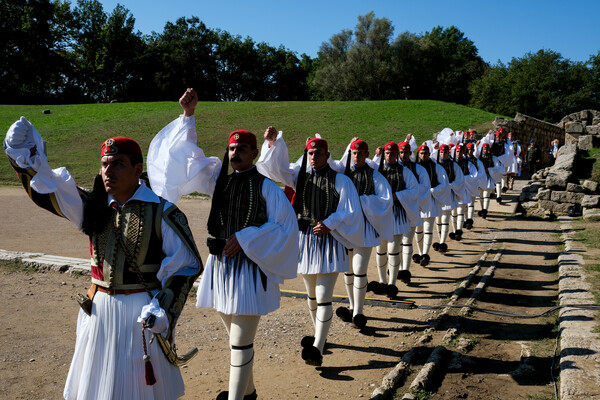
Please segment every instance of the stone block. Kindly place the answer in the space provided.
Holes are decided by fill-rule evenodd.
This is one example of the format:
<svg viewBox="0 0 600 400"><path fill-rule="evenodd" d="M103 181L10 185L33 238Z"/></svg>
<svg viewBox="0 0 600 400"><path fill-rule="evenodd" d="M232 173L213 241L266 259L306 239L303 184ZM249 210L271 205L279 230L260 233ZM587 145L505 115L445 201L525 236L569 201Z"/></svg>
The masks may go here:
<svg viewBox="0 0 600 400"><path fill-rule="evenodd" d="M540 208L537 201L525 201L527 202L522 202L521 205L523 208L529 212L531 210Z"/></svg>
<svg viewBox="0 0 600 400"><path fill-rule="evenodd" d="M572 173L567 171L561 170L551 171L548 175L546 179L546 186L551 189L558 190L565 190L568 183L573 180L572 177Z"/></svg>
<svg viewBox="0 0 600 400"><path fill-rule="evenodd" d="M596 208L592 209L585 209L584 207L583 213L583 217L585 220L592 221L600 221L600 209Z"/></svg>
<svg viewBox="0 0 600 400"><path fill-rule="evenodd" d="M537 192L522 191L520 194L519 199L520 202L525 202L533 200L537 200Z"/></svg>
<svg viewBox="0 0 600 400"><path fill-rule="evenodd" d="M537 200L550 200L551 194L551 190L549 189L540 189L537 194Z"/></svg>
<svg viewBox="0 0 600 400"><path fill-rule="evenodd" d="M593 139L591 135L583 135L585 136L580 136L578 139L578 145L580 150L586 150L584 151L590 150L594 147L593 144Z"/></svg>
<svg viewBox="0 0 600 400"><path fill-rule="evenodd" d="M591 193L595 193L598 192L599 187L599 183L594 181L589 180L585 180L582 185L585 188Z"/></svg>
<svg viewBox="0 0 600 400"><path fill-rule="evenodd" d="M600 207L600 195L586 195L582 198L581 203L582 208L583 207L590 208L596 208Z"/></svg>
<svg viewBox="0 0 600 400"><path fill-rule="evenodd" d="M585 195L584 193L577 193L565 191L553 191L550 196L550 200L559 203L581 203L581 201Z"/></svg>
<svg viewBox="0 0 600 400"><path fill-rule="evenodd" d="M588 135L591 135L596 136L600 134L600 129L599 125L589 125L591 126L587 126L585 130Z"/></svg>
<svg viewBox="0 0 600 400"><path fill-rule="evenodd" d="M600 125L600 116L595 116L597 117L594 117L592 121L592 125Z"/></svg>
<svg viewBox="0 0 600 400"><path fill-rule="evenodd" d="M583 185L572 183L568 183L566 189L569 192L579 193L583 193L587 191L586 190Z"/></svg>
<svg viewBox="0 0 600 400"><path fill-rule="evenodd" d="M583 133L584 129L584 127L582 123L578 121L570 121L565 124L565 131L568 133L579 133L579 134Z"/></svg>

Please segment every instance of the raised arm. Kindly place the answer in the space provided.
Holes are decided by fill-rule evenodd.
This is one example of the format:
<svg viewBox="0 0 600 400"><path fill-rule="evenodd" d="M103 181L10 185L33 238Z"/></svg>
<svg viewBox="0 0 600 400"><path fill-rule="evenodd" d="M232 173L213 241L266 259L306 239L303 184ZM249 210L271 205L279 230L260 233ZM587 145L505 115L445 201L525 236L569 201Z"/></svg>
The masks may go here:
<svg viewBox="0 0 600 400"><path fill-rule="evenodd" d="M33 126L25 117L22 117L8 129L4 143L5 151L11 164L30 198L39 206L59 216L67 218L79 228L81 228L83 217L83 202L71 174L63 167L52 170L45 153L45 142Z"/></svg>

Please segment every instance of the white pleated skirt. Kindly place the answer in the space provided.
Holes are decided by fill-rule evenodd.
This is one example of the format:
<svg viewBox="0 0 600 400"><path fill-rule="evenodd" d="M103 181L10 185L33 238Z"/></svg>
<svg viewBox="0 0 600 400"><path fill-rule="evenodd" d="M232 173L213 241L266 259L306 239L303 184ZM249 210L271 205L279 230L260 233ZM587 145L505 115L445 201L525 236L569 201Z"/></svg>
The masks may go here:
<svg viewBox="0 0 600 400"><path fill-rule="evenodd" d="M394 235L399 235L404 234L409 232L411 228L410 223L408 220L406 212L403 207L398 205L394 204L393 208L394 230Z"/></svg>
<svg viewBox="0 0 600 400"><path fill-rule="evenodd" d="M303 274L312 274L341 273L349 271L349 263L348 250L329 233L324 235L315 235L310 227L304 231L300 231L299 242L299 248L300 250L298 264L298 273Z"/></svg>
<svg viewBox="0 0 600 400"><path fill-rule="evenodd" d="M136 321L143 306L150 302L149 296L145 292L127 295L109 295L103 292L97 292L94 298L91 317L80 310L77 323L77 336L75 350L63 394L65 399L77 399L81 400L96 399L130 399L134 400L161 399L176 399L184 395L184 384L178 367L171 365L164 355L157 341L149 342L153 333L147 330L145 334L152 365L157 382L151 386L147 385L145 379L145 368L141 324Z"/></svg>
<svg viewBox="0 0 600 400"><path fill-rule="evenodd" d="M196 307L201 308L211 308L228 315L265 315L280 308L280 294L279 285L273 282L260 272L258 265L246 257L244 253L240 252L234 257L209 255L198 289Z"/></svg>

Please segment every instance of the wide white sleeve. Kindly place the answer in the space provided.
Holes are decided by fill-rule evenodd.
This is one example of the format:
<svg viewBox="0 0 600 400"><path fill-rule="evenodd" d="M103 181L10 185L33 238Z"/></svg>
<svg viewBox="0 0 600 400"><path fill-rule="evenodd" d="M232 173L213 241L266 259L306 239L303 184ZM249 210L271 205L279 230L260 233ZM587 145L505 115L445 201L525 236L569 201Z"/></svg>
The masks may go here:
<svg viewBox="0 0 600 400"><path fill-rule="evenodd" d="M161 221L162 239L162 248L163 252L166 256L162 260L160 268L156 276L160 280L163 287L172 276L180 275L181 276L189 276L194 275L197 271L199 266L196 258L192 252L188 249L181 239L164 220ZM164 210L172 206L168 203L165 203Z"/></svg>
<svg viewBox="0 0 600 400"><path fill-rule="evenodd" d="M74 180L66 168L62 167L55 169L50 168L45 151L45 143L40 135L33 126L25 117L22 117L12 125L7 132L4 144L6 154L19 168L36 171L29 184L32 190L40 194L52 194L55 198L61 214L80 229L83 219L83 202L80 196Z"/></svg>
<svg viewBox="0 0 600 400"><path fill-rule="evenodd" d="M496 182L500 180L503 173L505 173L505 168L504 166L499 160L496 156L492 156L494 166L489 168L488 167L488 172L493 181Z"/></svg>
<svg viewBox="0 0 600 400"><path fill-rule="evenodd" d="M281 132L279 132L277 138L270 148L267 141L263 143L260 156L256 164L258 171L273 181L292 187L295 191L296 181L300 167L297 163L289 164L289 153Z"/></svg>
<svg viewBox="0 0 600 400"><path fill-rule="evenodd" d="M148 150L147 163L147 169L151 187L155 193L173 203L177 203L183 195L196 192L212 195L221 166L221 160L217 157L206 157L203 151L197 145L197 138L194 116L186 117L182 115L162 129L153 139Z"/></svg>
<svg viewBox="0 0 600 400"><path fill-rule="evenodd" d="M347 248L360 247L364 241L364 221L358 194L354 185L350 179L344 175L339 173L336 175L335 188L339 195L339 202L336 211L326 218L323 222L331 231L332 236Z"/></svg>
<svg viewBox="0 0 600 400"><path fill-rule="evenodd" d="M405 183L405 189L395 193L397 198L399 199L405 209L408 207L412 207L418 198L419 188L418 182L412 171L405 167L403 169L403 176Z"/></svg>
<svg viewBox="0 0 600 400"><path fill-rule="evenodd" d="M246 256L256 263L264 273L276 283L283 283L283 279L291 279L296 277L299 248L299 234L297 220L293 209L283 191L270 180L264 180L262 190L262 195L266 200L268 222L258 227L248 227L236 232L236 237Z"/></svg>
<svg viewBox="0 0 600 400"><path fill-rule="evenodd" d="M451 190L446 172L444 168L440 165L436 163L435 165L438 184L436 187L431 188L432 195L436 200L442 204L451 204Z"/></svg>
<svg viewBox="0 0 600 400"><path fill-rule="evenodd" d="M393 240L393 224L390 223L390 219L393 218L393 201L391 187L388 181L376 170L373 171L373 177L375 193L371 195L361 195L360 200L363 212L367 219L379 234L382 237L387 240Z"/></svg>
<svg viewBox="0 0 600 400"><path fill-rule="evenodd" d="M419 200L424 200L429 196L431 187L431 183L427 171L420 165L416 163L416 168L418 181L419 185L419 192L418 196Z"/></svg>

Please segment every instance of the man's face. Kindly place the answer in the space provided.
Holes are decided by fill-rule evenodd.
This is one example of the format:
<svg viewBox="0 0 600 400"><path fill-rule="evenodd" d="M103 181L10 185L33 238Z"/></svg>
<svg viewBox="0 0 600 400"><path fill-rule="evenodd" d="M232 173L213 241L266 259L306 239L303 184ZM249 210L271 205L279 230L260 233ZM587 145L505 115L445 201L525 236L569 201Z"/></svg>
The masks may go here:
<svg viewBox="0 0 600 400"><path fill-rule="evenodd" d="M355 166L360 167L364 165L369 154L370 153L366 150L352 150L351 154L352 156L352 160Z"/></svg>
<svg viewBox="0 0 600 400"><path fill-rule="evenodd" d="M419 151L419 158L424 161L428 161L430 157L430 153L429 153L428 149L423 149Z"/></svg>
<svg viewBox="0 0 600 400"><path fill-rule="evenodd" d="M229 157L229 161L232 167L236 171L241 172L250 169L253 165L253 160L257 157L258 153L258 149L252 149L249 144L241 143L231 143L228 147Z"/></svg>
<svg viewBox="0 0 600 400"><path fill-rule="evenodd" d="M329 152L322 148L312 148L307 151L309 164L313 170L318 170L325 166L329 157Z"/></svg>
<svg viewBox="0 0 600 400"><path fill-rule="evenodd" d="M410 159L411 152L409 149L405 148L404 148L399 151L399 157L401 162L404 163L408 162Z"/></svg>
<svg viewBox="0 0 600 400"><path fill-rule="evenodd" d="M446 146L444 149L440 151L441 158L445 161L448 159L449 155L449 150Z"/></svg>
<svg viewBox="0 0 600 400"><path fill-rule="evenodd" d="M514 134L513 136L512 132L509 132L508 137L509 140L513 141L514 139Z"/></svg>
<svg viewBox="0 0 600 400"><path fill-rule="evenodd" d="M394 149L390 149L392 150L385 150L384 153L384 157L386 162L390 165L394 164L397 162L398 158L398 151Z"/></svg>
<svg viewBox="0 0 600 400"><path fill-rule="evenodd" d="M473 158L474 152L474 147L468 147L467 150L467 156L471 158L472 156Z"/></svg>
<svg viewBox="0 0 600 400"><path fill-rule="evenodd" d="M486 155L488 155L490 150L490 147L488 146L483 146L482 149L482 153Z"/></svg>
<svg viewBox="0 0 600 400"><path fill-rule="evenodd" d="M143 167L142 162L134 165L131 162L130 156L125 154L116 154L114 155L107 155L101 158L101 176L107 193L113 195L118 202L122 204L126 202L135 192L139 184L139 179L142 173Z"/></svg>

